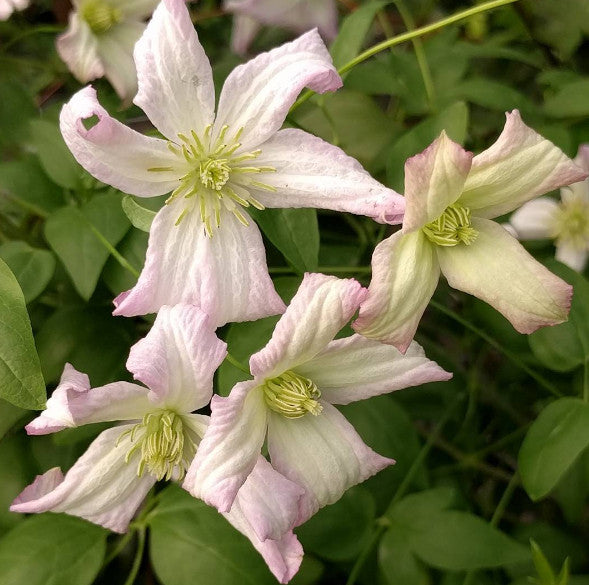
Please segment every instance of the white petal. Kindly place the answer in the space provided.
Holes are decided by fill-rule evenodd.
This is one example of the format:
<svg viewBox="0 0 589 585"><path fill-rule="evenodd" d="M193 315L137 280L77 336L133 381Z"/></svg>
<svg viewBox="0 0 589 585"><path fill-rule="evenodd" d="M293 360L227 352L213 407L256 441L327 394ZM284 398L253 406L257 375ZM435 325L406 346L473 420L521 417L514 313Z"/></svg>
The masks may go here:
<svg viewBox="0 0 589 585"><path fill-rule="evenodd" d="M361 482L395 462L379 455L366 446L352 426L339 411L329 403L322 401L323 411L318 417L309 414L297 419L288 419L276 413L270 412L268 424L268 447L273 467L294 482L306 489L301 502L301 514L297 524L303 523L321 507L333 503L339 499L348 488Z"/></svg>
<svg viewBox="0 0 589 585"><path fill-rule="evenodd" d="M250 371L255 377L272 378L311 359L324 349L356 311L366 292L355 279L341 279L321 274L311 274L307 273L286 311L277 324L271 339L265 347L250 358Z"/></svg>
<svg viewBox="0 0 589 585"><path fill-rule="evenodd" d="M397 390L430 382L448 380L452 375L427 358L421 346L413 341L404 356L394 347L357 335L332 341L324 351L308 362L296 368L296 372L312 380L320 390L322 399L333 404L344 404Z"/></svg>
<svg viewBox="0 0 589 585"><path fill-rule="evenodd" d="M556 242L556 251L555 255L556 259L578 272L583 272L589 256L589 241L585 248L581 249L574 245L564 240Z"/></svg>
<svg viewBox="0 0 589 585"><path fill-rule="evenodd" d="M197 209L188 212L179 225L175 225L183 209L184 201L180 198L158 212L152 224L145 266L135 287L115 299L115 315L131 316L157 312L161 306L183 303L196 305L208 314L213 325L218 327L228 322L253 320L283 312L284 304L276 292L269 276L265 258L265 252L260 232L250 217L248 227L241 224L231 212L222 211L220 229L214 229L212 237L207 236Z"/></svg>
<svg viewBox="0 0 589 585"><path fill-rule="evenodd" d="M139 90L134 102L145 111L149 118L162 134L172 140L176 140L178 132L190 134L191 129L201 134L205 126L213 122L215 95L210 64L200 43L186 7L184 0L163 0L156 9L146 30L136 46L134 55L137 67Z"/></svg>
<svg viewBox="0 0 589 585"><path fill-rule="evenodd" d="M437 286L440 271L434 248L421 230L407 234L398 232L382 242L375 249L372 260L372 278L366 299L360 306L359 318L353 323L353 327L357 332L366 337L376 339L395 346L402 352L406 350L414 336L421 318Z"/></svg>
<svg viewBox="0 0 589 585"><path fill-rule="evenodd" d="M531 201L527 202L514 212L510 219L510 223L514 227L519 239L542 239L555 237L556 233L556 226L559 210L559 206L557 202L547 197L542 197Z"/></svg>
<svg viewBox="0 0 589 585"><path fill-rule="evenodd" d="M141 20L148 18L152 13L158 4L160 0L125 0L125 2L120 4L120 11L126 16Z"/></svg>
<svg viewBox="0 0 589 585"><path fill-rule="evenodd" d="M473 218L472 225L479 233L477 238L470 246L460 245L449 248L438 247L437 251L441 269L451 286L478 297L491 305L505 316L520 333L530 333L543 326L561 323L567 319L572 293L572 287L549 271L532 257L504 228L492 221L480 218Z"/></svg>
<svg viewBox="0 0 589 585"><path fill-rule="evenodd" d="M233 19L233 24L231 42L231 48L233 52L239 55L245 55L251 43L259 31L261 26L256 20L244 15L235 15Z"/></svg>

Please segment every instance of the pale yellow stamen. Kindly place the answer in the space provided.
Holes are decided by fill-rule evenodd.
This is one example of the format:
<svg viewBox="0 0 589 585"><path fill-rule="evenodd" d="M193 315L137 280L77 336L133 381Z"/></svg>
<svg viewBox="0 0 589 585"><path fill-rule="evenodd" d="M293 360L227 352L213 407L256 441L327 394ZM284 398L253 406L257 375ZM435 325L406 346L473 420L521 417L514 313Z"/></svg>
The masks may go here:
<svg viewBox="0 0 589 585"><path fill-rule="evenodd" d="M466 245L470 245L476 240L478 233L475 229L471 227L470 210L456 203L447 208L440 217L424 226L422 230L430 241L437 245L445 247L455 246L461 243Z"/></svg>
<svg viewBox="0 0 589 585"><path fill-rule="evenodd" d="M279 376L265 381L263 387L266 404L271 410L291 419L302 417L309 412L315 416L319 415L322 411L322 406L318 401L321 396L321 393L315 384L310 380L292 371L287 371Z"/></svg>
<svg viewBox="0 0 589 585"><path fill-rule="evenodd" d="M88 25L94 34L98 35L103 34L109 30L122 19L122 13L119 8L104 0L85 0L80 7L80 16Z"/></svg>

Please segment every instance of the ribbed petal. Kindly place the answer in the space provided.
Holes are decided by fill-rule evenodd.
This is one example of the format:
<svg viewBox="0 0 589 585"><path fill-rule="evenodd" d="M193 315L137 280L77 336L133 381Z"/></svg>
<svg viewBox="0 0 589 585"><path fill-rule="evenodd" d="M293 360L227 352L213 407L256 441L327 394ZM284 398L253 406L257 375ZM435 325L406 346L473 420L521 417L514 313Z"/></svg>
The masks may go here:
<svg viewBox="0 0 589 585"><path fill-rule="evenodd" d="M421 153L414 156L405 162L405 196L407 201L405 215L403 222L403 229L406 233L420 228L441 216L445 209L457 201L461 194L472 162L472 153L465 151L461 146L450 139L443 130L441 135L427 148Z"/></svg>
<svg viewBox="0 0 589 585"><path fill-rule="evenodd" d="M396 348L358 335L353 336L331 342L324 351L308 362L296 368L296 372L312 380L320 390L322 399L333 404L345 404L401 389L430 382L449 380L453 375L444 370L437 364L427 358L421 346L414 341L403 356Z"/></svg>
<svg viewBox="0 0 589 585"><path fill-rule="evenodd" d="M184 0L163 0L156 9L146 30L136 46L134 55L138 74L139 91L134 101L145 113L162 134L172 140L177 140L177 133L189 133L192 129L201 134L205 126L213 122L215 98L211 67L192 23Z"/></svg>
<svg viewBox="0 0 589 585"><path fill-rule="evenodd" d="M267 207L313 207L353 213L370 217L380 222L401 223L405 206L405 200L402 196L373 179L356 160L346 155L341 149L303 131L296 129L286 129L280 131L261 146L262 153L256 161L256 165L274 167L276 172L260 175L258 180L277 189L276 193L255 189L255 198Z"/></svg>
<svg viewBox="0 0 589 585"><path fill-rule="evenodd" d="M313 30L303 35L294 41L283 45L269 52L261 54L247 63L236 67L229 75L221 92L213 136L219 133L223 124L235 129L243 128L240 140L246 150L260 145L269 138L281 127L290 107L301 90L306 86L319 93L336 90L343 84L332 63L331 58L317 31Z"/></svg>
<svg viewBox="0 0 589 585"><path fill-rule="evenodd" d="M161 167L172 167L177 164L177 157L168 149L164 140L144 136L134 131L112 118L98 103L95 90L89 86L76 93L67 104L63 106L60 117L60 125L64 140L78 162L95 177L128 193L140 196L152 196L165 194L176 187L181 173L169 172L150 172L148 168ZM94 116L98 117L98 122L87 131L83 121Z"/></svg>
<svg viewBox="0 0 589 585"><path fill-rule="evenodd" d="M158 212L151 227L145 266L134 288L118 296L114 301L116 308L113 314L131 316L157 312L161 306L183 303L196 305L209 315L212 324L217 327L229 322L253 320L283 312L284 304L276 292L269 276L265 258L265 252L260 232L251 218L247 227L243 225L229 212L222 212L220 229L214 229L212 238L206 235L203 223L197 209L188 212L179 225L175 225L183 209L184 202L180 198Z"/></svg>
<svg viewBox="0 0 589 585"><path fill-rule="evenodd" d="M559 206L556 201L547 197L543 197L527 202L513 213L510 219L510 223L514 228L519 239L542 239L555 237L556 233L556 224L559 212Z"/></svg>
<svg viewBox="0 0 589 585"><path fill-rule="evenodd" d="M360 306L359 318L353 323L353 328L363 336L396 346L401 352L405 352L414 336L421 318L437 286L440 271L433 244L429 242L421 230L407 234L398 232L382 242L375 249L372 260L372 278L366 299Z"/></svg>
<svg viewBox="0 0 589 585"><path fill-rule="evenodd" d="M588 175L559 149L523 123L518 110L506 114L507 120L503 131L496 142L488 149L475 157L459 203L473 211L476 216L487 218L493 218L514 210L527 201L559 187L582 180Z"/></svg>
<svg viewBox="0 0 589 585"><path fill-rule="evenodd" d="M62 512L83 518L117 532L125 532L137 509L155 482L155 478L147 473L142 477L137 477L137 465L140 452L136 452L126 464L125 456L131 446L129 434L118 441L124 431L132 429L132 425L126 425L107 430L100 434L80 458L62 479L61 472L55 468L40 476L17 497L11 506L11 511L25 513Z"/></svg>
<svg viewBox="0 0 589 585"><path fill-rule="evenodd" d="M309 414L297 419L288 419L276 413L269 413L268 447L273 467L294 482L300 485L306 490L301 502L301 514L297 524L302 524L320 508L338 500L348 488L361 482L395 462L391 459L382 457L366 446L352 426L336 408L327 402L321 401L324 410L318 417Z"/></svg>
<svg viewBox="0 0 589 585"><path fill-rule="evenodd" d="M250 358L250 369L253 376L261 378L271 378L308 361L322 351L354 314L366 292L355 279L341 279L321 274L311 274L307 273L286 311L277 324L271 339L265 347Z"/></svg>
<svg viewBox="0 0 589 585"><path fill-rule="evenodd" d="M543 326L561 323L567 319L572 293L572 287L549 271L532 257L524 248L499 225L492 221L474 217L472 225L479 233L477 238L470 246L460 245L449 248L437 248L441 270L448 280L450 286L474 295L488 303L504 315L520 333L530 333Z"/></svg>

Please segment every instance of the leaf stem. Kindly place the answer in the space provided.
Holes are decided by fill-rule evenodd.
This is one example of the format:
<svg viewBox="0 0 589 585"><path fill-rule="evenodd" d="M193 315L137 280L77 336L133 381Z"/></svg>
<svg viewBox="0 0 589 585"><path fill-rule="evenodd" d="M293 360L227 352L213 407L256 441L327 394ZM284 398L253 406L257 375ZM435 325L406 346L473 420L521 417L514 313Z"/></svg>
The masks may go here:
<svg viewBox="0 0 589 585"><path fill-rule="evenodd" d="M124 584L125 585L133 585L138 574L143 556L145 546L146 534L146 530L145 526L139 526L137 532L138 536L138 540L137 549L131 570Z"/></svg>
<svg viewBox="0 0 589 585"><path fill-rule="evenodd" d="M240 361L235 358L228 352L225 358L228 362L238 369L247 374L251 376L249 369L244 366Z"/></svg>

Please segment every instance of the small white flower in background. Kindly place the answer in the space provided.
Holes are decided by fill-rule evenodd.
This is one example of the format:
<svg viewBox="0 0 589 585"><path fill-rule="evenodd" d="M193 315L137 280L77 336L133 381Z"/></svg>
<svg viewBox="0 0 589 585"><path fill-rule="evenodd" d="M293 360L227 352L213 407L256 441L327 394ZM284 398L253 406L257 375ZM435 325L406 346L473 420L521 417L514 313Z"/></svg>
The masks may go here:
<svg viewBox="0 0 589 585"><path fill-rule="evenodd" d="M102 77L106 77L122 100L130 101L137 92L137 76L133 59L133 48L146 26L144 21L150 16L157 5L159 0L73 0L74 10L70 13L68 29L56 39L57 49L60 56L77 79L83 83Z"/></svg>
<svg viewBox="0 0 589 585"><path fill-rule="evenodd" d="M548 197L543 197L525 204L511 216L510 223L516 233L518 238L523 240L534 239L553 239L556 249L555 258L578 272L582 272L586 266L589 255L589 179L573 184L560 190L561 198L560 203ZM581 145L576 160L574 161L589 173L589 145Z"/></svg>
<svg viewBox="0 0 589 585"><path fill-rule="evenodd" d="M0 0L0 21L7 20L15 10L23 10L29 6L29 0Z"/></svg>
<svg viewBox="0 0 589 585"><path fill-rule="evenodd" d="M242 55L246 53L249 46L262 26L274 26L284 28L297 34L301 34L313 28L318 28L321 35L327 42L333 40L337 34L338 14L335 0L225 0L224 7L226 11L234 14L232 38L232 48L235 53Z"/></svg>

